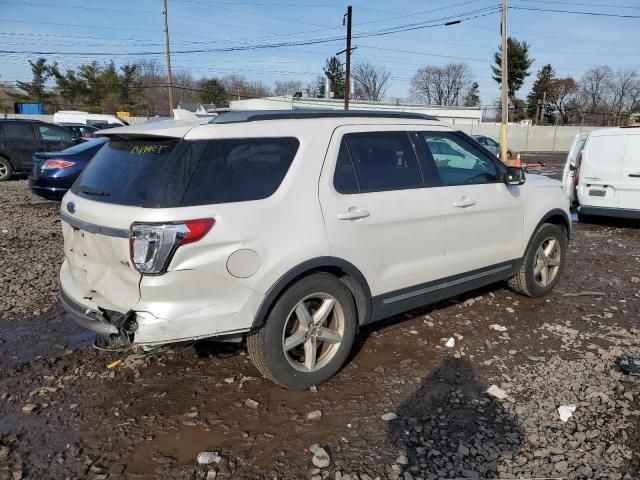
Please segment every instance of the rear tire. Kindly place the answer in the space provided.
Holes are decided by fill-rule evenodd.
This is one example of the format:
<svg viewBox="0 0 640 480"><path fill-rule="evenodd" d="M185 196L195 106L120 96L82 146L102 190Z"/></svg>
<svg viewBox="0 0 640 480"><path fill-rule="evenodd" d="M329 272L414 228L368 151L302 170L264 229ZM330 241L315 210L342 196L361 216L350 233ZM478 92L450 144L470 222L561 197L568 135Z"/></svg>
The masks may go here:
<svg viewBox="0 0 640 480"><path fill-rule="evenodd" d="M250 358L260 373L273 382L287 389L302 390L321 383L329 379L342 367L348 356L353 344L357 327L357 316L354 300L348 288L336 276L326 273L317 273L302 279L287 289L275 303L264 325L259 329L250 333L247 339L247 347Z"/></svg>
<svg viewBox="0 0 640 480"><path fill-rule="evenodd" d="M4 157L0 157L0 181L8 181L12 176L14 172L13 167L11 163L8 159Z"/></svg>
<svg viewBox="0 0 640 480"><path fill-rule="evenodd" d="M508 280L508 286L514 292L534 298L541 297L549 293L559 281L564 269L567 246L567 238L563 229L555 224L543 224L533 236L523 258L521 266L515 276Z"/></svg>

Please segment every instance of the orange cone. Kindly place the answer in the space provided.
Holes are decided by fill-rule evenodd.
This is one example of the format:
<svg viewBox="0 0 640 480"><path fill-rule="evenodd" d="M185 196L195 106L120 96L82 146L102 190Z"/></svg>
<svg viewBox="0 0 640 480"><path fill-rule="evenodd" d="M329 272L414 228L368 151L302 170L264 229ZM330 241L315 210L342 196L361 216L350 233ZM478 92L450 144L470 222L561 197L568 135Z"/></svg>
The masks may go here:
<svg viewBox="0 0 640 480"><path fill-rule="evenodd" d="M516 156L514 164L515 167L522 167L521 156L519 152L516 155Z"/></svg>

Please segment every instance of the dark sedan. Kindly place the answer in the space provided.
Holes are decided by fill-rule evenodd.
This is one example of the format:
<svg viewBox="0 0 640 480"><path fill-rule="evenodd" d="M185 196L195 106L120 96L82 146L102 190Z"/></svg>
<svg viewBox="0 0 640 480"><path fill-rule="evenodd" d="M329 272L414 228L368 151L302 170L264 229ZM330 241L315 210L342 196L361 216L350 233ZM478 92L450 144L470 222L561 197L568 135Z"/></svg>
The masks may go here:
<svg viewBox="0 0 640 480"><path fill-rule="evenodd" d="M58 200L62 198L88 163L98 151L109 139L104 137L91 139L60 152L51 152L35 153L33 157L33 168L29 178L29 184L32 191L39 196L52 200Z"/></svg>

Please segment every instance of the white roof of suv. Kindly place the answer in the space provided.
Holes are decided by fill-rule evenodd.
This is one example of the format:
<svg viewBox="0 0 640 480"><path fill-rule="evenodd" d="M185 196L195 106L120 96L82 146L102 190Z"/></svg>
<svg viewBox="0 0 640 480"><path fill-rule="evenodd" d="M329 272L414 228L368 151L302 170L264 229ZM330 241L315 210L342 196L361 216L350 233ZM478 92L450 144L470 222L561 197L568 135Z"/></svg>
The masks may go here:
<svg viewBox="0 0 640 480"><path fill-rule="evenodd" d="M403 124L409 121L427 121L438 124L442 123L435 117L416 113L362 110L351 110L347 111L335 110L261 110L257 111L233 111L221 113L212 119L208 118L201 118L189 120L165 120L102 130L98 135L115 136L119 135L134 136L157 136L182 138L194 127L205 124L232 124L262 121L291 120L336 119L336 125L343 123L346 118L354 118L376 120L389 120L396 121L401 120Z"/></svg>

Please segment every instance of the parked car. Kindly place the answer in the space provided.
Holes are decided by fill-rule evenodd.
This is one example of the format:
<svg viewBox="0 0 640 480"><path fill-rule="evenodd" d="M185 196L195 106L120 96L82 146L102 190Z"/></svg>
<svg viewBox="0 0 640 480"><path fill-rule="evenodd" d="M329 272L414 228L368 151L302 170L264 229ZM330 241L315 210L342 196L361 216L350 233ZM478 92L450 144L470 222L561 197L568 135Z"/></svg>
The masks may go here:
<svg viewBox="0 0 640 480"><path fill-rule="evenodd" d="M32 159L35 152L42 151L58 151L63 150L81 141L79 137L74 136L70 131L58 126L35 120L7 119L0 119L0 181L5 181L10 179L14 173L28 172L33 168Z"/></svg>
<svg viewBox="0 0 640 480"><path fill-rule="evenodd" d="M573 206L577 203L576 188L575 190L574 178L577 160L583 149L587 138L589 134L587 133L580 133L575 136L567 156L566 162L563 171L563 188L565 195L569 198L571 206Z"/></svg>
<svg viewBox="0 0 640 480"><path fill-rule="evenodd" d="M60 152L44 152L34 154L32 171L29 177L29 185L33 193L47 199L54 200L60 200L75 181L82 171L93 157L108 140L108 137L100 137L83 142Z"/></svg>
<svg viewBox="0 0 640 480"><path fill-rule="evenodd" d="M92 138L94 133L100 129L99 127L90 125L70 123L60 123L56 124L71 131L75 135L84 139Z"/></svg>
<svg viewBox="0 0 640 480"><path fill-rule="evenodd" d="M250 111L222 113L205 125L158 122L108 130L98 134L110 137L63 199L61 213L66 255L60 273L62 303L77 323L98 333L99 345L137 344L147 348L171 342L210 337L238 340L245 338L250 358L263 375L285 388L302 389L321 383L336 373L347 359L359 326L505 279L514 291L533 297L546 296L561 278L571 226L568 207L559 181L535 175L524 176L522 168L507 167L465 134L432 117L408 113L356 111ZM446 144L465 158L455 166L441 160L433 144Z"/></svg>
<svg viewBox="0 0 640 480"><path fill-rule="evenodd" d="M53 119L54 123L58 124L63 123L76 123L88 125L115 125L117 126L128 125L128 123L115 115L105 114L95 114L82 111L59 111L54 114Z"/></svg>
<svg viewBox="0 0 640 480"><path fill-rule="evenodd" d="M571 167L570 159L566 162L563 183L569 185L570 192L576 191L578 217L582 221L587 221L594 216L640 219L640 126L630 126L595 130L589 133L581 153L577 158L574 171ZM572 173L574 178L570 179Z"/></svg>
<svg viewBox="0 0 640 480"><path fill-rule="evenodd" d="M472 138L482 145L488 150L498 157L500 157L501 153L501 145L497 142L491 138L483 135L472 135ZM507 149L507 157L512 159L512 151L509 149Z"/></svg>

